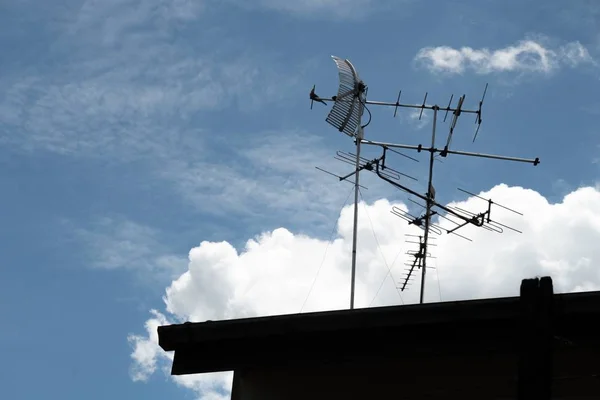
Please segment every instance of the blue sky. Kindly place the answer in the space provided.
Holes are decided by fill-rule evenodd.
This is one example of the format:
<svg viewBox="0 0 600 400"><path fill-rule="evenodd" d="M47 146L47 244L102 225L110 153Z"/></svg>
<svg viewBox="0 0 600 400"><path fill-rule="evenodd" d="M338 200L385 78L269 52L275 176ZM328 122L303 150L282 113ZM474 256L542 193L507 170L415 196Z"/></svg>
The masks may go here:
<svg viewBox="0 0 600 400"><path fill-rule="evenodd" d="M192 383L174 383L162 372L134 382L139 360L130 355L154 308L171 320L211 314L178 312L184 306L169 302L165 291L192 269L187 253L204 241L226 242L241 253L249 239L281 227L312 240L327 240L351 187L314 170L317 165L338 172L346 171L331 158L337 150L352 150L352 143L324 122L328 110L319 104L309 111L308 93L314 83L321 96L335 95L338 77L330 55L350 58L369 87L369 99L394 101L401 88L404 101L419 103L427 90L429 102L445 105L450 95L466 94L466 106L475 108L485 84L490 82L479 139L471 144L474 126L470 115L460 120L453 147L472 151L542 158L540 167L483 160L448 158L436 167L436 188L441 202L462 201L457 185L474 192L486 191L499 184L530 189L553 204L582 186L594 191L598 174L598 106L600 38L597 32L600 8L595 2L473 1L441 2L368 0L224 1L109 0L5 1L0 4L0 165L2 224L0 230L2 278L0 282L0 347L7 360L0 369L6 398L25 399L47 396L66 399L128 397L153 399L210 397ZM413 144L429 142L429 125L418 123L407 110L394 120L393 110L376 108L367 132L369 138ZM365 200L405 201L405 197L371 177L365 177ZM412 164L396 158L398 168L423 179L426 163ZM270 309L256 306L251 313L267 313Z"/></svg>

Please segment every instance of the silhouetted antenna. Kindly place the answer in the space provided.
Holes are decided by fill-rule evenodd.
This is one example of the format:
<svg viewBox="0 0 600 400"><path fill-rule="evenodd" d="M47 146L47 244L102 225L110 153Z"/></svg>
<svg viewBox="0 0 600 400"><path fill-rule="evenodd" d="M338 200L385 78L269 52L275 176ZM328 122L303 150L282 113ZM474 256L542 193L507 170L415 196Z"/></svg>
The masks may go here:
<svg viewBox="0 0 600 400"><path fill-rule="evenodd" d="M487 209L479 213L475 213L455 206L450 208L472 219L476 219L481 223L480 228L481 227L487 230L499 233L503 233L505 228L517 233L522 233L521 231L507 225L499 222L491 218L492 206L496 206L523 217L523 214L515 210L495 202L491 199L487 199L463 189L458 188L458 190L471 196L483 200L487 203ZM456 229L457 229L466 224L460 224Z"/></svg>
<svg viewBox="0 0 600 400"><path fill-rule="evenodd" d="M355 182L350 180L346 180L348 179L344 177L328 171L324 169L319 167L314 167L318 170L327 174L335 177L339 179L339 181L343 181L355 184ZM358 185L359 187L363 189L368 190L368 188L362 185Z"/></svg>
<svg viewBox="0 0 600 400"><path fill-rule="evenodd" d="M396 206L393 206L391 212L394 215L408 222L409 225L413 225L419 228L424 229L426 215L424 214L417 217L402 209ZM441 235L444 231L439 226L429 223L429 232L437 235ZM437 214L435 211L431 213L430 218Z"/></svg>
<svg viewBox="0 0 600 400"><path fill-rule="evenodd" d="M465 240L472 241L472 240L465 236L456 233L456 229L448 229L443 227L439 224L435 224L430 221L430 228L429 232L437 235L441 235L444 232L448 234L452 234ZM432 211L430 216L432 217L436 215L441 218L450 222L456 225L460 224L453 219L448 217L444 214L444 210L439 210L437 211ZM426 210L426 206L410 198L407 200ZM393 208L392 206L392 213L394 213ZM424 219L424 216L420 218Z"/></svg>
<svg viewBox="0 0 600 400"><path fill-rule="evenodd" d="M496 232L503 232L504 228L515 230L490 218L492 201L488 199L488 210L478 214L442 205L435 201L435 190L433 184L433 166L436 152L445 157L449 154L453 154L530 163L534 165L539 165L539 158L529 159L449 150L449 146L459 115L467 110L462 109L465 96L461 96L457 106L453 111L453 118L447 143L445 147L441 150L435 147L435 139L437 120L437 114L440 109L436 106L433 107L433 118L432 141L431 146L427 148L422 145L414 146L362 140L366 144L380 146L386 148L394 148L413 149L419 152L426 151L430 153L430 159L428 185L428 192L422 195L400 183L391 180L379 173L384 165L378 165L376 170L380 178L390 183L396 187L424 201L425 213L420 218L403 212L395 214L406 220L413 217L412 223L418 226L422 224L424 232L424 245L427 246L430 233L435 233L435 226L431 221L431 217L438 215L452 222L455 226L450 229L446 229L446 233L453 233L465 239L469 239L456 233L458 229L469 224ZM427 252L424 252L421 285L421 296L420 301L424 302L424 287L426 266Z"/></svg>
<svg viewBox="0 0 600 400"><path fill-rule="evenodd" d="M447 156L447 152L451 143L453 134L459 117L461 113L463 104L466 96L464 95L459 98L457 106L453 113L453 117L451 123L446 145L443 150L440 154L440 156L445 157Z"/></svg>
<svg viewBox="0 0 600 400"><path fill-rule="evenodd" d="M482 122L482 116L481 118L482 112L482 106L487 92L488 84L486 83L482 97L482 98L479 103L478 110L477 109L475 124L476 122L477 126L474 136L473 141L474 143L476 139Z"/></svg>
<svg viewBox="0 0 600 400"><path fill-rule="evenodd" d="M375 173L375 164L383 161L386 155L386 149L384 149L384 154L378 158L370 159L360 156L358 157L359 161L359 165L358 172L365 170ZM389 179L398 181L403 177L410 179L414 181L418 181L418 179L414 177L396 170L392 168L386 167L382 175ZM355 165L355 161L357 158L356 154L349 152L337 151L334 159L343 163L351 165ZM355 183L354 181L348 181L349 178L357 174L357 170L343 175L336 174L319 167L314 167L318 170L335 177L340 181ZM394 153L399 154L417 162L419 161L396 151L391 150ZM365 186L359 185L362 188L367 189Z"/></svg>
<svg viewBox="0 0 600 400"><path fill-rule="evenodd" d="M419 235L407 234L405 243L418 245L416 250L409 250L405 253L410 257L408 261L404 263L405 267L399 289L403 291L408 287L414 278L414 271L423 267L423 260L427 258L431 259L436 258L426 250L423 236ZM429 243L429 247L433 247L437 244ZM434 238L430 238L432 241Z"/></svg>
<svg viewBox="0 0 600 400"><path fill-rule="evenodd" d="M428 92L426 92L424 98L421 108L421 110L419 116L419 120L421 120L422 115L426 105L427 95L428 97Z"/></svg>
<svg viewBox="0 0 600 400"><path fill-rule="evenodd" d="M463 226L472 225L496 232L503 232L505 228L518 231L491 218L492 205L498 205L490 199L482 199L488 202L488 209L478 213L455 207L444 206L436 201L433 180L433 167L436 156L444 157L455 155L529 163L535 166L539 164L539 158L531 159L489 154L477 153L450 149L459 118L463 114L474 114L476 118L476 126L473 142L477 137L482 121L482 109L488 87L487 83L477 109L468 109L464 106L466 95L459 97L456 107L452 106L453 94L446 108L427 104L428 91L421 104L400 104L401 91L399 91L396 102L386 102L367 100L367 88L350 62L337 57L333 57L339 72L340 82L337 95L330 98L322 98L315 94L314 87L310 94L311 104L315 101L323 103L334 102L326 121L340 131L353 138L357 149L355 154L338 152L337 159L346 163L355 163L355 172L344 176L332 174L342 180L355 175L355 206L352 263L351 309L354 304L354 294L356 259L356 241L358 204L359 172L364 169L374 171L378 177L399 189L423 201L424 214L415 215L396 207L392 209L392 213L423 230L422 240L423 250L418 258L422 261L415 263L413 269L421 265L421 280L420 303L424 302L424 292L430 234L439 235L445 232L469 240L469 238L456 233ZM419 121L422 117L424 110L433 110L431 142L430 146L402 144L365 140L363 128L370 123L371 114L368 105L394 107L394 117L399 108L410 108L419 110ZM389 167L386 163L386 153L395 149L415 150L429 153L429 169L426 194L419 193L405 185L400 178L407 176ZM436 130L439 111L445 111L444 122L449 113L453 113L446 142L443 148L436 148ZM378 146L383 149L383 156L371 160L360 156L360 144ZM432 217L437 216L453 224L448 228L432 223ZM369 113L369 120L366 125L361 125L361 119L364 109ZM510 211L516 211L500 206Z"/></svg>
<svg viewBox="0 0 600 400"><path fill-rule="evenodd" d="M402 91L400 90L397 98L396 105L394 111L394 118L396 117L399 103Z"/></svg>
<svg viewBox="0 0 600 400"><path fill-rule="evenodd" d="M385 157L385 154L380 157L370 160L364 157L359 157L361 165L360 166L360 170L367 170L375 173L375 164L383 161ZM382 173L383 174L391 179L400 180L402 176L415 181L418 181L418 179L411 176L398 171L387 166ZM352 164L356 158L356 154L349 152L337 151L335 159L345 163Z"/></svg>
<svg viewBox="0 0 600 400"><path fill-rule="evenodd" d="M405 237L408 239L405 239L405 243L412 244L421 244L422 242L423 241L417 239L422 239L422 235L410 234L405 234ZM437 246L437 245L432 243L430 246Z"/></svg>
<svg viewBox="0 0 600 400"><path fill-rule="evenodd" d="M453 98L453 94L452 94L449 101L447 108L446 106L446 111L443 122L445 122L448 115L449 110L451 106ZM314 91L314 86L313 89Z"/></svg>

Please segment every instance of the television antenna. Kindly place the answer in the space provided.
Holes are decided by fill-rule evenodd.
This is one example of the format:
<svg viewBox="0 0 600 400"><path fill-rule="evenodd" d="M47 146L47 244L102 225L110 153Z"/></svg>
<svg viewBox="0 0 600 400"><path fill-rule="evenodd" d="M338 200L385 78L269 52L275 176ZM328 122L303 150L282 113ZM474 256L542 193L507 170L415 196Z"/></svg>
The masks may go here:
<svg viewBox="0 0 600 400"><path fill-rule="evenodd" d="M365 170L375 173L375 164L382 162L385 157L385 154L372 160L358 155L359 163L359 172ZM384 170L380 173L387 178L398 182L403 177L410 179L414 181L418 181L418 179L386 166ZM353 165L354 167L357 155L351 152L337 151L334 159L343 163ZM329 171L323 168L317 166L316 169L329 175L336 177L340 181L344 181L355 184L355 181L349 181L348 179L357 174L356 170L353 171L344 175L340 175ZM418 162L418 160L397 151L393 150L392 151L416 162ZM364 186L359 184L358 186L363 189L369 189Z"/></svg>
<svg viewBox="0 0 600 400"><path fill-rule="evenodd" d="M317 96L314 85L310 93L311 110L315 101L326 105L332 102L333 106L326 119L328 123L343 133L353 138L356 146L356 153L348 153L343 158L346 163L354 156L355 171L345 176L334 175L342 181L354 175L355 195L353 233L350 309L354 308L358 211L359 175L362 169L374 170L378 177L407 193L423 201L424 214L418 217L402 212L396 215L423 229L423 234L419 259L421 272L420 303L424 303L424 294L430 233L439 234L444 232L457 235L469 239L455 232L465 225L473 225L497 232L503 232L504 228L516 230L491 219L491 210L493 205L499 205L490 199L482 199L488 201L488 210L478 213L446 206L436 202L433 181L433 168L436 155L445 158L449 155L455 155L527 163L537 166L540 162L539 158L532 159L490 154L477 153L451 149L452 139L460 116L464 114L474 114L476 127L473 139L473 143L478 135L482 121L482 108L488 88L487 83L477 109L463 109L466 95L459 97L456 105L452 106L453 94L445 108L435 104L427 104L427 92L421 104L400 103L402 91L399 91L396 102L388 102L367 100L367 87L359 77L353 65L347 60L332 56L339 72L339 80L338 95L328 98ZM371 120L371 115L368 106L378 106L393 107L395 118L399 109L420 109L419 120L425 110L433 112L431 146L401 144L367 140L364 136L364 130ZM386 170L386 151L410 150L429 153L429 164L427 186L427 193L421 194L400 183L399 179L391 179ZM443 148L436 147L436 132L439 112L445 112L444 123L451 112L450 128ZM362 144L383 148L383 155L366 164L360 154ZM451 221L455 226L449 230L431 222L434 215ZM368 123L362 125L362 116L365 109L369 115ZM519 213L501 205L507 210ZM468 194L472 193L462 190Z"/></svg>
<svg viewBox="0 0 600 400"><path fill-rule="evenodd" d="M423 239L423 235L406 234L407 239L406 239L405 243L418 245L417 250L407 250L406 254L409 256L409 260L404 263L405 267L401 282L399 282L400 286L397 288L403 291L413 282L415 269L419 269L423 267L423 258L436 258L426 251ZM433 247L437 245L434 243L429 243L428 246ZM430 241L436 238L429 238Z"/></svg>

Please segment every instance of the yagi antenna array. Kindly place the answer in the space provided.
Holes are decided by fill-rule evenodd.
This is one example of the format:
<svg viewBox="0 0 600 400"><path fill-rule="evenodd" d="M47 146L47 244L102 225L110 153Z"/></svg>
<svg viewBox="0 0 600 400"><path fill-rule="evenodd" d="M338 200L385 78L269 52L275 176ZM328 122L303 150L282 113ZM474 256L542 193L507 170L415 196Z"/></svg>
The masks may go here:
<svg viewBox="0 0 600 400"><path fill-rule="evenodd" d="M408 261L404 263L405 267L402 274L399 290L404 291L411 284L414 279L414 271L423 267L423 258L434 258L425 248L425 244L422 235L407 234L405 243L418 245L417 250L412 249L407 251L406 253L409 257ZM435 247L436 243L429 243L429 247Z"/></svg>
<svg viewBox="0 0 600 400"><path fill-rule="evenodd" d="M384 151L383 155L374 159L370 159L360 156L358 157L359 161L359 165L358 172L365 170L376 173L376 164L384 165L386 155ZM415 181L418 181L418 179L389 167L385 167L383 171L379 173L389 179L395 181L400 181L402 177ZM355 153L339 151L337 151L334 159L343 163L351 165L355 165L355 161L357 157ZM347 180L358 173L355 171L342 175L336 174L319 167L314 167L323 172L338 178L339 181L346 181L354 184L355 182ZM394 152L417 162L419 161L396 151ZM365 186L359 185L363 189L367 189Z"/></svg>
<svg viewBox="0 0 600 400"><path fill-rule="evenodd" d="M465 95L460 96L454 107L452 103L455 96L452 95L446 107L427 104L428 92L420 105L400 103L402 91L400 90L395 103L367 100L367 87L350 61L333 56L339 73L339 85L337 95L330 98L322 98L316 94L314 85L310 93L311 109L315 101L324 104L333 103L333 107L325 120L339 131L353 138L356 146L356 153L338 152L335 158L343 163L355 165L354 171L345 175L338 175L317 167L320 170L336 177L341 181L353 182L355 189L350 308L354 308L358 207L358 199L360 186L359 177L362 170L374 172L378 177L417 199L410 199L423 210L418 213L411 213L395 206L391 211L396 216L421 229L422 233L417 243L420 248L407 252L411 258L405 278L399 289L404 290L413 278L416 268L421 270L420 303L424 302L424 294L427 259L432 258L427 249L432 246L433 235L451 234L470 241L467 237L456 232L465 225L472 225L492 232L501 233L506 230L519 231L492 218L492 207L496 206L517 214L523 215L516 211L462 189L458 189L464 193L487 202L487 207L477 212L467 210L454 206L444 206L436 201L433 183L433 170L435 156L445 157L455 155L511 161L538 165L541 160L470 152L451 149L453 139L460 116L467 114L474 114L476 127L473 139L473 143L478 135L482 121L482 109L488 87L486 83L481 99L476 109L465 109ZM362 116L365 109L371 115L368 105L394 107L394 118L399 108L420 109L419 120L425 110L433 112L431 143L429 146L421 144L413 145L373 141L364 139L364 129L369 123L362 125ZM415 161L417 160L398 151L400 149L429 153L429 169L427 185L427 193L419 193L405 185L402 178L417 179L386 166L386 156L388 152L393 152ZM436 147L436 133L439 112L444 112L443 122L450 116L448 135L442 148ZM383 151L381 156L373 159L362 157L360 153L362 144L379 147ZM431 220L435 215L440 222L435 223ZM349 177L354 177L354 181L349 181Z"/></svg>
<svg viewBox="0 0 600 400"><path fill-rule="evenodd" d="M456 232L461 228L470 224L492 232L503 233L505 229L518 233L522 233L521 231L492 219L491 214L492 206L494 205L521 216L524 214L477 195L459 188L457 189L472 196L486 201L487 205L487 209L477 213L453 206L443 206L434 201L432 207L438 207L438 210L432 210L430 214L429 229L429 234L440 235L444 233L451 234L471 242L473 240ZM426 214L419 214L418 217L393 205L391 213L408 222L409 225L414 225L424 230ZM437 216L442 220L449 222L450 226L444 227L440 224L434 224L431 220L432 216ZM425 210L427 206L410 198L407 200Z"/></svg>

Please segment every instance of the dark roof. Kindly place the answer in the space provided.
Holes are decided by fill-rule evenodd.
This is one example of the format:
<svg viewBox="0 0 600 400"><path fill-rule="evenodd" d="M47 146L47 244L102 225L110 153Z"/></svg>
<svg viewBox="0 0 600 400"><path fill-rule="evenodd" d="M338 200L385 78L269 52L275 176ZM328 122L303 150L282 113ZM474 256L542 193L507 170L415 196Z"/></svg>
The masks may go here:
<svg viewBox="0 0 600 400"><path fill-rule="evenodd" d="M266 364L334 359L340 360L375 354L398 357L417 351L465 351L465 346L485 346L500 350L514 347L515 330L521 315L518 297L359 309L192 323L158 327L159 345L166 351L175 351L172 374L182 374L223 371ZM600 316L600 292L554 295L555 333L566 337L598 335L600 328L590 327L590 323ZM390 346L389 351L381 353L381 346Z"/></svg>

